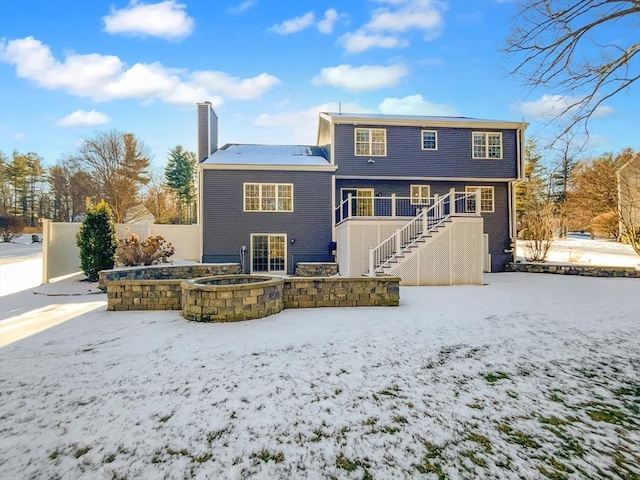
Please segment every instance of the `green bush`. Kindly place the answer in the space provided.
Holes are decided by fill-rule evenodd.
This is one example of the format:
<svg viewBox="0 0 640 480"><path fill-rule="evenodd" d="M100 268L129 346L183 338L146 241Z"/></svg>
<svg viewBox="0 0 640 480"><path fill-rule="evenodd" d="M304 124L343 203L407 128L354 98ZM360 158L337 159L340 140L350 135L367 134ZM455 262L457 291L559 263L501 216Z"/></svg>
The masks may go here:
<svg viewBox="0 0 640 480"><path fill-rule="evenodd" d="M115 256L118 244L115 227L110 206L103 200L95 205L88 205L86 215L76 236L76 243L80 249L81 269L90 281L94 282L98 280L99 271L113 268L115 261Z"/></svg>
<svg viewBox="0 0 640 480"><path fill-rule="evenodd" d="M10 242L24 231L25 227L24 221L19 217L11 215L2 215L0 218L0 236L4 242Z"/></svg>
<svg viewBox="0 0 640 480"><path fill-rule="evenodd" d="M167 262L169 257L175 253L174 247L161 236L151 236L141 242L136 234L132 234L130 238L119 241L117 252L117 261L126 266L149 265Z"/></svg>

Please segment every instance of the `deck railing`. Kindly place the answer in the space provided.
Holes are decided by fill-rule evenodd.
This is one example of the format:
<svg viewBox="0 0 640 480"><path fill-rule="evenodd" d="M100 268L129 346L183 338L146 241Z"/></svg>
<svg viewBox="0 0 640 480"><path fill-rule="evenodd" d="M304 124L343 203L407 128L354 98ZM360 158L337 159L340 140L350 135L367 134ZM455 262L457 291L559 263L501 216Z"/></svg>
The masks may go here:
<svg viewBox="0 0 640 480"><path fill-rule="evenodd" d="M338 205L335 210L335 219L336 225L347 219L354 218L370 218L383 217L387 218L408 217L414 217L424 209L432 206L434 201L434 197L424 197L420 198L414 197L402 197L394 195L386 197L358 197L350 195Z"/></svg>
<svg viewBox="0 0 640 480"><path fill-rule="evenodd" d="M386 197L357 197L350 194L335 208L335 221L336 225L348 219L387 218L417 217L422 212L431 208L438 201L443 202L442 208L448 213L450 209L449 205L452 197L454 201L454 210L457 215L475 215L475 193L463 192L456 192L452 189L445 196L421 197L404 197L393 195Z"/></svg>
<svg viewBox="0 0 640 480"><path fill-rule="evenodd" d="M440 225L447 219L453 215L479 215L480 209L480 195L479 190L472 192L457 192L452 188L449 193L442 196L434 195L432 205L421 210L414 218L388 238L369 251L369 276L373 276L392 260L407 251L423 237Z"/></svg>

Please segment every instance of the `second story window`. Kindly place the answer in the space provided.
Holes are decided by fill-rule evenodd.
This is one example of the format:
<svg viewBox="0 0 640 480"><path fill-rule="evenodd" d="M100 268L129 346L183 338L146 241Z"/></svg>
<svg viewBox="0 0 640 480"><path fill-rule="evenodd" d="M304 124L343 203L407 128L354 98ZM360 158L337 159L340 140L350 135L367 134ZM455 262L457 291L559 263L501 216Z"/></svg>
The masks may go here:
<svg viewBox="0 0 640 480"><path fill-rule="evenodd" d="M473 140L473 159L502 159L502 133L498 132L472 132Z"/></svg>
<svg viewBox="0 0 640 480"><path fill-rule="evenodd" d="M386 156L386 129L369 129L355 128L355 156Z"/></svg>
<svg viewBox="0 0 640 480"><path fill-rule="evenodd" d="M260 212L264 211L281 212L289 212L293 211L293 184L254 184L246 183L244 186L244 211L251 212Z"/></svg>
<svg viewBox="0 0 640 480"><path fill-rule="evenodd" d="M422 150L437 150L437 131L422 130Z"/></svg>

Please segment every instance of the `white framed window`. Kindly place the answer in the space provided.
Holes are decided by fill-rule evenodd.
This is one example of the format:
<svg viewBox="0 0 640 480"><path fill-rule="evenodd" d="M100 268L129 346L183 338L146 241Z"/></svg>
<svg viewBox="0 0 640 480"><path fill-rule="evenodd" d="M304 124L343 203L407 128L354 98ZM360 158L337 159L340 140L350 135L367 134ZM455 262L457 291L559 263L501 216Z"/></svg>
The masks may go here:
<svg viewBox="0 0 640 480"><path fill-rule="evenodd" d="M474 192L478 190L480 191L480 212L495 212L494 199L494 187L490 186L465 186L465 192L469 193ZM475 200L476 199L470 198L467 201L470 209L473 209L473 207Z"/></svg>
<svg viewBox="0 0 640 480"><path fill-rule="evenodd" d="M430 191L430 185L411 185L410 187L411 205L425 205L429 203Z"/></svg>
<svg viewBox="0 0 640 480"><path fill-rule="evenodd" d="M268 184L244 183L244 212L293 212L293 184Z"/></svg>
<svg viewBox="0 0 640 480"><path fill-rule="evenodd" d="M438 150L437 139L437 131L429 130L421 130L422 144L422 150Z"/></svg>
<svg viewBox="0 0 640 480"><path fill-rule="evenodd" d="M472 132L473 144L473 159L502 159L502 132Z"/></svg>
<svg viewBox="0 0 640 480"><path fill-rule="evenodd" d="M386 129L371 129L355 128L355 156L386 156Z"/></svg>
<svg viewBox="0 0 640 480"><path fill-rule="evenodd" d="M351 209L353 216L373 216L373 212L374 188L341 188L341 196L343 201L348 199L348 195L351 194L352 198Z"/></svg>
<svg viewBox="0 0 640 480"><path fill-rule="evenodd" d="M286 260L287 240L286 234L251 234L251 273L285 273L287 270Z"/></svg>

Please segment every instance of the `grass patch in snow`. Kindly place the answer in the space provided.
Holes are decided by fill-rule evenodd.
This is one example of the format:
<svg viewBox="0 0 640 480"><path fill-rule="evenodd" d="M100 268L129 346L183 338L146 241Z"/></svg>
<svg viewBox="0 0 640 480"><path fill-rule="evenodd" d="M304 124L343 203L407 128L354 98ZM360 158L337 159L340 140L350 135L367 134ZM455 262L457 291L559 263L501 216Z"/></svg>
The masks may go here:
<svg viewBox="0 0 640 480"><path fill-rule="evenodd" d="M485 378L488 383L495 383L499 381L500 380L509 378L509 377L506 373L502 372L497 372L493 373L489 373L485 375Z"/></svg>

